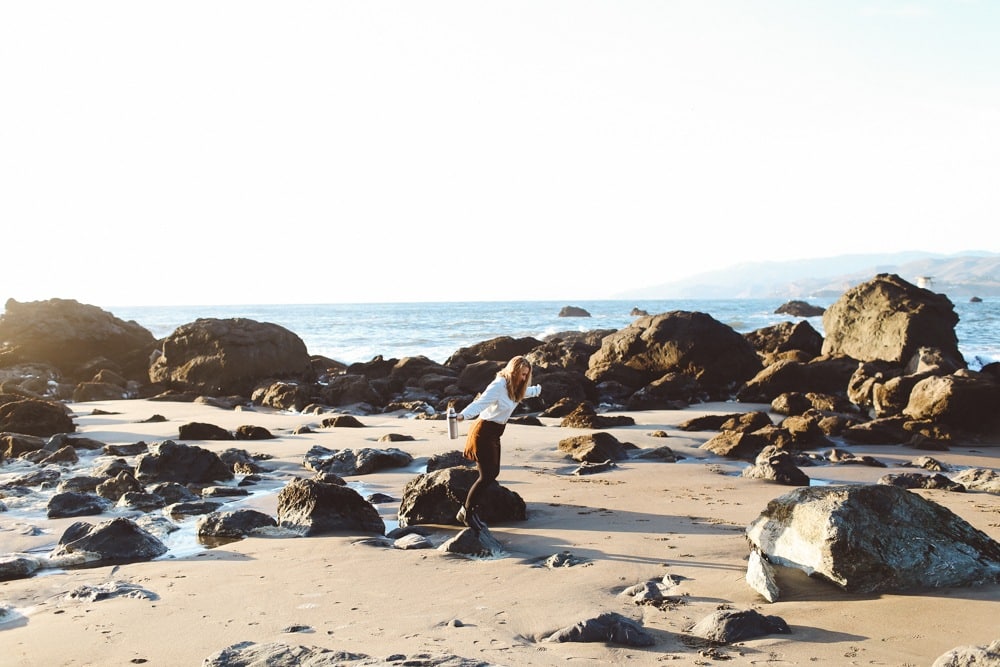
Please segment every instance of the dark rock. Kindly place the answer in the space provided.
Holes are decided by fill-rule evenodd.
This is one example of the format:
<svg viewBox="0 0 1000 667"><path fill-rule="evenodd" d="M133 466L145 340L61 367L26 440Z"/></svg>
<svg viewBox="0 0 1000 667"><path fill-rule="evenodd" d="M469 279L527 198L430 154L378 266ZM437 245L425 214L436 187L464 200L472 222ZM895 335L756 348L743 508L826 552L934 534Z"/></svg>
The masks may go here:
<svg viewBox="0 0 1000 667"><path fill-rule="evenodd" d="M223 503L211 501L193 500L195 501L184 501L171 504L165 508L165 513L173 517L195 516L208 514L216 511Z"/></svg>
<svg viewBox="0 0 1000 667"><path fill-rule="evenodd" d="M791 452L779 450L773 447L766 447L756 458L753 465L742 471L742 476L747 478L764 480L790 486L809 486L811 479L796 466L794 456Z"/></svg>
<svg viewBox="0 0 1000 667"><path fill-rule="evenodd" d="M478 477L476 469L465 467L450 467L418 476L408 482L404 487L398 515L400 527L422 524L458 525L455 515L464 502L469 490ZM481 518L488 524L510 521L522 521L526 519L526 504L519 495L495 482L486 489L480 514Z"/></svg>
<svg viewBox="0 0 1000 667"><path fill-rule="evenodd" d="M947 472L951 470L951 467L931 457L926 456L922 456L907 463L901 464L901 467L914 467L937 472Z"/></svg>
<svg viewBox="0 0 1000 667"><path fill-rule="evenodd" d="M597 383L613 380L634 388L642 387L670 372L684 373L697 380L702 389L712 398L727 399L744 382L760 371L762 365L753 347L741 334L704 313L673 311L657 315L639 318L630 325L604 338L600 349L591 356L586 376Z"/></svg>
<svg viewBox="0 0 1000 667"><path fill-rule="evenodd" d="M734 431L722 431L701 445L700 448L724 457L752 461L764 448L768 443L760 434Z"/></svg>
<svg viewBox="0 0 1000 667"><path fill-rule="evenodd" d="M487 528L477 531L470 528L465 528L456 535L443 543L437 548L442 552L478 558L500 558L504 553L503 547Z"/></svg>
<svg viewBox="0 0 1000 667"><path fill-rule="evenodd" d="M74 402L81 403L93 401L120 400L132 398L127 390L118 385L106 383L94 382L83 382L77 384L73 391L72 398Z"/></svg>
<svg viewBox="0 0 1000 667"><path fill-rule="evenodd" d="M179 427L179 433L178 438L181 440L202 440L219 441L234 440L235 436L231 432L216 425L212 424L196 422L190 422Z"/></svg>
<svg viewBox="0 0 1000 667"><path fill-rule="evenodd" d="M467 365L483 361L491 361L502 365L495 368L498 370L512 358L516 356L523 356L528 354L543 342L533 337L514 338L507 336L499 336L464 348L460 348L445 361L446 366L462 369ZM475 392L483 388L487 383L483 383L475 387Z"/></svg>
<svg viewBox="0 0 1000 667"><path fill-rule="evenodd" d="M0 433L0 461L4 458L12 459L21 457L25 453L41 450L46 446L46 441L43 437L16 433Z"/></svg>
<svg viewBox="0 0 1000 667"><path fill-rule="evenodd" d="M163 497L157 494L140 491L127 491L118 498L116 508L134 510L142 512L149 512L166 507L168 503Z"/></svg>
<svg viewBox="0 0 1000 667"><path fill-rule="evenodd" d="M273 642L260 644L244 641L230 646L206 658L203 663L203 667L251 667L267 665L277 667L289 667L301 665L311 667L334 667L350 662L365 660L369 657L365 654L336 651L318 647L292 646Z"/></svg>
<svg viewBox="0 0 1000 667"><path fill-rule="evenodd" d="M148 452L148 445L142 441L130 444L122 445L107 444L103 446L103 451L106 455L119 457L128 456L134 456Z"/></svg>
<svg viewBox="0 0 1000 667"><path fill-rule="evenodd" d="M96 488L96 494L101 497L109 500L115 502L124 494L128 492L141 492L144 490L142 486L134 476L128 470L123 470L114 477L106 479L99 484Z"/></svg>
<svg viewBox="0 0 1000 667"><path fill-rule="evenodd" d="M351 488L307 479L296 479L287 484L278 494L278 521L281 526L297 531L306 536L345 530L368 532L385 535L385 525L376 509Z"/></svg>
<svg viewBox="0 0 1000 667"><path fill-rule="evenodd" d="M309 381L313 378L312 362L305 345L299 336L279 325L240 318L221 319L201 318L194 322L180 326L162 342L161 352L149 367L149 380L179 391L192 391L211 396L239 395L250 396L258 385L265 381L284 380Z"/></svg>
<svg viewBox="0 0 1000 667"><path fill-rule="evenodd" d="M574 306L565 306L558 312L558 317L591 317L591 314L586 310L582 308Z"/></svg>
<svg viewBox="0 0 1000 667"><path fill-rule="evenodd" d="M825 456L830 463L844 465L860 465L885 468L886 464L869 455L857 455L848 451L834 448Z"/></svg>
<svg viewBox="0 0 1000 667"><path fill-rule="evenodd" d="M757 410L735 414L728 417L721 422L718 427L719 430L741 432L753 432L773 425L772 419L766 412Z"/></svg>
<svg viewBox="0 0 1000 667"><path fill-rule="evenodd" d="M457 466L468 467L474 464L464 457L463 452L459 450L453 450L451 451L432 455L427 459L426 472L428 473L447 468Z"/></svg>
<svg viewBox="0 0 1000 667"><path fill-rule="evenodd" d="M252 455L244 449L228 448L218 454L220 459L234 474L245 475L251 475L258 474L264 471L264 468L260 466Z"/></svg>
<svg viewBox="0 0 1000 667"><path fill-rule="evenodd" d="M397 448L381 449L366 448L358 449L330 450L317 444L306 453L304 464L306 468L320 472L329 473L345 476L370 474L385 469L408 467L413 461L413 456Z"/></svg>
<svg viewBox="0 0 1000 667"><path fill-rule="evenodd" d="M408 435L395 433L389 433L380 437L378 441L381 442L412 442L416 440L412 435Z"/></svg>
<svg viewBox="0 0 1000 667"><path fill-rule="evenodd" d="M199 497L193 492L185 486L176 482L164 482L153 484L149 488L149 492L154 493L164 498L168 504L172 504L197 501Z"/></svg>
<svg viewBox="0 0 1000 667"><path fill-rule="evenodd" d="M965 487L940 474L928 475L916 473L895 473L884 475L877 480L877 484L885 484L907 489L938 489L956 492L966 492Z"/></svg>
<svg viewBox="0 0 1000 667"><path fill-rule="evenodd" d="M172 481L182 483L208 483L216 481L226 481L233 478L233 474L215 453L197 446L180 444L167 440L153 446L149 452L138 456L136 463L136 478L144 483Z"/></svg>
<svg viewBox="0 0 1000 667"><path fill-rule="evenodd" d="M966 365L959 349L955 326L959 321L952 302L945 296L913 285L894 274L884 273L845 292L823 315L824 334L823 355L844 355L860 361L884 360L902 366L923 346L939 348L945 356L961 367Z"/></svg>
<svg viewBox="0 0 1000 667"><path fill-rule="evenodd" d="M808 321L801 320L797 322L784 322L755 330L744 335L758 354L766 363L777 359L784 353L795 351L800 351L804 353L806 359L811 359L820 355L822 347L823 337Z"/></svg>
<svg viewBox="0 0 1000 667"><path fill-rule="evenodd" d="M598 332L568 332L546 336L545 341L525 355L527 359L532 365L535 371L561 369L576 371L582 375L587 369L590 357L600 346L600 341L603 336L614 332L616 330L602 330ZM582 337L580 333L585 333L586 337Z"/></svg>
<svg viewBox="0 0 1000 667"><path fill-rule="evenodd" d="M301 383L293 382L274 382L258 388L251 394L251 400L253 404L283 410L292 410L300 413L312 400L312 392L309 386Z"/></svg>
<svg viewBox="0 0 1000 667"><path fill-rule="evenodd" d="M43 466L51 464L62 465L60 464L71 465L79 462L79 457L75 449L69 446L64 446L56 451L38 460L38 464Z"/></svg>
<svg viewBox="0 0 1000 667"><path fill-rule="evenodd" d="M713 642L721 644L728 644L771 634L789 634L791 630L783 619L777 616L765 616L754 610L718 610L687 629L694 636Z"/></svg>
<svg viewBox="0 0 1000 667"><path fill-rule="evenodd" d="M24 487L47 486L51 485L58 480L61 474L58 470L49 468L30 472L16 477L0 484L0 488L7 490L18 487Z"/></svg>
<svg viewBox="0 0 1000 667"><path fill-rule="evenodd" d="M676 453L669 446L660 446L654 448L641 450L631 455L632 459L647 459L673 463L686 457Z"/></svg>
<svg viewBox="0 0 1000 667"><path fill-rule="evenodd" d="M28 578L32 575L39 569L41 564L39 560L25 555L17 554L0 556L0 581L4 581Z"/></svg>
<svg viewBox="0 0 1000 667"><path fill-rule="evenodd" d="M981 374L957 374L927 377L917 382L910 393L903 414L913 419L926 419L965 431L981 433L1000 433L1000 410L996 410L1000 402L1000 384Z"/></svg>
<svg viewBox="0 0 1000 667"><path fill-rule="evenodd" d="M120 457L109 460L103 460L94 467L92 471L94 475L107 478L111 478L115 477L120 473L124 471L134 475L134 468L130 465L126 459Z"/></svg>
<svg viewBox="0 0 1000 667"><path fill-rule="evenodd" d="M64 405L52 401L33 399L21 399L0 404L0 431L5 432L45 437L61 433L75 433L76 427L69 413Z"/></svg>
<svg viewBox="0 0 1000 667"><path fill-rule="evenodd" d="M782 393L793 392L817 392L834 393L843 392L857 368L857 361L848 357L838 356L820 356L805 362L784 360L776 362L764 368L741 387L735 395L739 401L752 403L769 402Z"/></svg>
<svg viewBox="0 0 1000 667"><path fill-rule="evenodd" d="M199 537L232 538L242 538L253 534L260 529L278 526L277 521L272 517L260 511L249 509L240 509L229 512L216 512L200 517L197 522L197 533Z"/></svg>
<svg viewBox="0 0 1000 667"><path fill-rule="evenodd" d="M149 356L156 344L155 338L148 330L133 321L126 322L99 308L72 300L60 299L21 303L10 298L6 303L6 311L0 319L0 341L6 341L0 353L0 365L4 366L33 361L41 361L56 367L65 375L75 381L89 381L100 368L93 369L95 362L128 378L146 380Z"/></svg>
<svg viewBox="0 0 1000 667"><path fill-rule="evenodd" d="M681 409L694 402L707 398L696 379L679 372L671 372L640 388L627 399L625 408L630 411L635 411L659 409Z"/></svg>
<svg viewBox="0 0 1000 667"><path fill-rule="evenodd" d="M325 428L341 428L345 427L350 428L364 428L364 424L354 416L345 414L342 414L331 417L324 418L320 424Z"/></svg>
<svg viewBox="0 0 1000 667"><path fill-rule="evenodd" d="M116 518L101 523L96 526L85 522L74 523L63 533L53 553L53 557L85 553L91 559L107 564L136 562L150 560L166 553L167 547L158 539L127 518Z"/></svg>
<svg viewBox="0 0 1000 667"><path fill-rule="evenodd" d="M566 453L575 460L580 462L599 463L609 460L624 460L628 458L627 450L619 440L609 433L602 432L567 438L559 441L558 446L559 451Z"/></svg>
<svg viewBox="0 0 1000 667"><path fill-rule="evenodd" d="M320 387L319 398L325 405L334 406L345 406L357 404L363 404L382 405L385 401L384 397L366 376L350 373L330 378L326 384Z"/></svg>
<svg viewBox="0 0 1000 667"><path fill-rule="evenodd" d="M239 425L234 434L236 440L264 440L275 439L270 431L264 427L251 425Z"/></svg>
<svg viewBox="0 0 1000 667"><path fill-rule="evenodd" d="M852 425L842 432L842 437L846 442L856 444L901 444L909 440L911 434L904 429L902 419L894 417L886 417Z"/></svg>
<svg viewBox="0 0 1000 667"><path fill-rule="evenodd" d="M686 420L678 424L677 428L682 431L688 432L705 431L716 431L720 429L724 423L731 419L740 419L743 413L731 413L733 414L711 415L703 415Z"/></svg>
<svg viewBox="0 0 1000 667"><path fill-rule="evenodd" d="M580 403L571 413L564 418L560 424L561 427L570 428L601 429L612 428L620 426L630 426L635 424L634 419L627 415L598 415L589 403Z"/></svg>
<svg viewBox="0 0 1000 667"><path fill-rule="evenodd" d="M573 625L561 629L543 638L543 642L597 642L639 647L653 646L656 642L654 637L645 630L636 622L615 612L605 612L596 617L580 621Z"/></svg>
<svg viewBox="0 0 1000 667"><path fill-rule="evenodd" d="M65 492L52 495L47 504L47 517L51 519L75 517L101 514L112 506L106 500L94 494L71 492Z"/></svg>
<svg viewBox="0 0 1000 667"><path fill-rule="evenodd" d="M97 485L107 479L107 477L101 476L76 476L60 482L57 488L57 492L75 492L79 493L90 492L96 492Z"/></svg>
<svg viewBox="0 0 1000 667"><path fill-rule="evenodd" d="M801 300L791 300L778 307L774 312L776 314L787 314L796 317L812 317L821 316L825 313L825 308L813 305Z"/></svg>

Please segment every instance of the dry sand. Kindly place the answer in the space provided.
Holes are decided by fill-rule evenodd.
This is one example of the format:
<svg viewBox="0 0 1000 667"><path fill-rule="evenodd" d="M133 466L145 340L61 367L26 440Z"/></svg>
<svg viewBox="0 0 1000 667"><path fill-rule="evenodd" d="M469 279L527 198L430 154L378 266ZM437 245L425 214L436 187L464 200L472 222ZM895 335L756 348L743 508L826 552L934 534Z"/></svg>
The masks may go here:
<svg viewBox="0 0 1000 667"><path fill-rule="evenodd" d="M739 464L715 458L698 448L712 433L682 433L675 425L698 415L761 409L763 405L703 404L684 411L630 412L637 425L609 430L620 440L644 448L666 445L688 458L676 463L629 459L611 471L589 476L572 476L576 464L556 450L558 441L583 432L558 427L558 419L544 419L545 427L510 424L505 434L501 483L526 500L529 519L490 527L507 552L503 558L478 560L449 555L435 549L401 550L358 544L361 534L335 534L309 538L255 537L152 562L44 573L31 578L0 583L0 606L16 610L15 620L0 626L2 665L196 665L225 647L245 641L323 647L383 658L396 654L454 655L500 665L628 664L929 665L941 654L960 645L986 645L1000 637L1000 585L873 596L850 595L794 570L779 570L782 599L769 605L744 582L748 551L743 530L771 500L791 488L738 477ZM409 452L420 464L430 455L458 449L461 441L447 439L445 422L379 415L360 418L367 428L318 429L321 417L260 410L224 410L203 405L136 400L72 404L79 433L110 444L177 439L179 425L197 420L232 430L241 425L262 425L278 437L269 441L196 443L216 451L236 446L275 457L264 464L279 475L312 476L302 465L303 453L316 444L332 449L394 446ZM683 630L723 606L783 617L793 631L710 649L693 641ZM541 637L607 610L638 620L658 641L646 649L600 644L540 642ZM920 490L995 539L1000 540L1000 496ZM853 447L851 452L871 454L890 465L889 469L842 465L805 469L812 478L869 482L924 453L905 447ZM9 517L0 516L0 553L52 547L72 520L44 522L45 534L25 537ZM676 605L638 606L618 595L626 587L668 574L679 578ZM156 595L155 600L119 597L89 602L66 597L76 587L111 581L134 584ZM959 466L1000 467L1000 442L933 453L940 461ZM416 474L410 469L349 478L365 485L362 496L379 491L399 500L404 484ZM540 567L538 562L564 551L586 562L570 567ZM249 505L276 516L277 495L253 498ZM435 545L456 534L457 526L433 526ZM399 502L377 505L392 528ZM390 432L413 436L416 440L384 444L377 440ZM300 425L312 425L314 434L292 435ZM167 417L163 423L137 423L155 414ZM107 517L84 517L93 524ZM95 408L116 414L93 415Z"/></svg>

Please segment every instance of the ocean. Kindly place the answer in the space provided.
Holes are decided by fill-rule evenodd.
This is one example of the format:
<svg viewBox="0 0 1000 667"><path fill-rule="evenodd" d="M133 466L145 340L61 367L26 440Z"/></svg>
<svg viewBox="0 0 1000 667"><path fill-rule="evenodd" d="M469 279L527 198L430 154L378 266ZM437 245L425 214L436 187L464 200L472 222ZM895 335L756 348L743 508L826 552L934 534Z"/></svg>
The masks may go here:
<svg viewBox="0 0 1000 667"><path fill-rule="evenodd" d="M795 318L773 312L788 299L692 299L629 301L610 300L565 302L545 301L364 303L338 304L151 306L103 307L117 317L139 323L159 339L169 336L177 327L200 318L244 318L277 324L299 335L310 354L322 355L344 363L368 362L380 354L385 359L422 356L441 363L460 348L500 336L541 338L559 332L622 328L634 321L633 308L656 314L676 310L706 313L742 334ZM988 362L1000 360L1000 297L987 297L981 302L962 301L953 303L960 319L956 329L959 346L970 368L977 370ZM560 311L568 305L585 309L591 317L559 317ZM822 334L822 317L810 317L807 321ZM812 305L828 307L832 302L806 300Z"/></svg>

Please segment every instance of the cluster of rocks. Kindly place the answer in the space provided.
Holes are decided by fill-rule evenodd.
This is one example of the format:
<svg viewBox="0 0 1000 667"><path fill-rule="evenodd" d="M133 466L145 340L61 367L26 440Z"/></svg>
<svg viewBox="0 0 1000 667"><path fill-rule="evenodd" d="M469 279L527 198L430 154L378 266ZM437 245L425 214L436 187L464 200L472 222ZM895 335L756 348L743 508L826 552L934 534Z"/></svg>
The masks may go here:
<svg viewBox="0 0 1000 667"><path fill-rule="evenodd" d="M438 418L450 401L470 402L510 357L523 354L531 360L544 394L523 403L522 411L544 415L584 403L606 410L673 409L708 400L776 403L777 411L801 418L808 430L822 429L867 442L907 442L916 439L940 446L954 437L1000 432L1000 414L992 408L1000 397L1000 364L991 364L976 372L969 370L959 350L954 328L958 318L948 297L915 286L892 274L882 274L851 289L822 314L825 339L806 320L790 321L742 334L702 312L676 311L640 316L624 329L555 334L543 340L502 336L458 350L442 364L421 356L387 359L381 357L348 365L310 353L296 334L278 325L246 319L203 318L181 326L161 341L135 322L125 322L96 307L59 299L25 304L10 299L0 320L0 430L46 435L66 431L67 423L44 401L88 401L138 397L177 401L200 398L308 412L337 411L361 414L403 410ZM51 413L35 433L23 425L45 409Z"/></svg>

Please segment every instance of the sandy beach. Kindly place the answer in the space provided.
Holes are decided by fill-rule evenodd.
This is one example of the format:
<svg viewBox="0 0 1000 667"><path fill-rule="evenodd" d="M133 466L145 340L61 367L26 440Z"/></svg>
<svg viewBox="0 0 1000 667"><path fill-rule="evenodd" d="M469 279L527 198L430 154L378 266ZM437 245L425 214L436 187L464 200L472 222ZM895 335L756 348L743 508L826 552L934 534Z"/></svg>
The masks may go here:
<svg viewBox="0 0 1000 667"><path fill-rule="evenodd" d="M748 552L744 529L771 500L792 488L738 476L742 464L713 456L698 447L713 434L681 432L676 425L699 415L767 409L760 405L716 402L677 411L631 412L636 425L606 430L641 449L666 445L687 458L675 463L630 458L603 474L573 475L578 464L556 449L560 440L583 432L559 427L558 419L542 419L544 426L508 425L499 483L520 495L527 504L528 520L490 526L506 553L495 559L469 559L434 549L393 549L359 542L370 535L341 533L314 537L255 537L148 562L84 569L45 571L31 578L0 582L0 606L14 613L0 628L4 665L200 665L208 657L239 642L276 643L361 653L387 661L392 656L452 656L499 665L617 664L926 665L958 645L986 645L1000 637L1000 585L871 596L852 595L794 570L778 569L782 598L769 604L744 582ZM322 417L261 409L227 410L201 404L134 400L71 404L79 434L111 445L177 439L179 425L201 421L233 430L242 425L265 426L276 438L251 442L213 441L192 443L216 451L235 446L274 457L263 463L269 477L313 476L302 464L303 456L314 444L332 449L397 447L413 455L418 468L431 455L460 449L462 440L448 440L445 421L404 419L397 413L359 417L365 428L320 428ZM873 455L889 468L848 465L805 469L812 478L834 482L872 482L919 456L929 454L950 465L1000 469L1000 442L927 453L901 446L849 447L853 453ZM752 609L784 619L792 631L710 648L684 631L719 608ZM652 648L633 648L600 643L555 643L540 640L560 629L609 610L635 620L657 639ZM1000 497L983 493L914 491L948 508L995 540L1000 540ZM34 535L0 513L0 553L50 550L73 519L45 521ZM382 492L395 500L375 506L391 529L404 485L420 471L411 469L348 478L364 485L363 495ZM676 578L668 605L639 605L619 594L627 587L666 575ZM114 581L133 585L153 595L89 600L68 595L82 585L97 586ZM276 516L276 492L238 502ZM435 546L458 533L458 526L428 526ZM547 568L546 558L568 553L576 565ZM414 440L380 444L381 437L392 433L412 436ZM159 414L165 422L140 423ZM306 424L313 433L292 434ZM83 517L94 524L109 517Z"/></svg>

